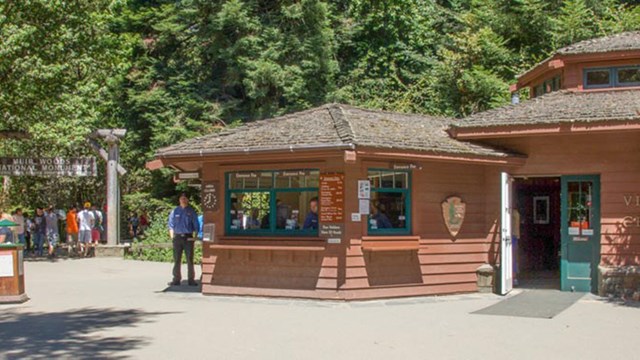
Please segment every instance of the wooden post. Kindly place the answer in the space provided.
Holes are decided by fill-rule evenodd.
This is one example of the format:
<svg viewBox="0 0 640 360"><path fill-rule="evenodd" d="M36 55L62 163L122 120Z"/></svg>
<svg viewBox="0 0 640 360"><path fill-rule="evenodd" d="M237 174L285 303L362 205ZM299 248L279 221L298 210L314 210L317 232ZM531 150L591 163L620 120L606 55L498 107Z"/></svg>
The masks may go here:
<svg viewBox="0 0 640 360"><path fill-rule="evenodd" d="M107 212L106 216L107 220L107 245L117 245L119 242L120 228L120 218L119 214L120 200L120 195L118 179L119 165L119 145L120 141L126 134L126 129L101 129L94 132L90 135L93 138L103 138L108 145L107 164ZM124 169L119 170L124 173Z"/></svg>
<svg viewBox="0 0 640 360"><path fill-rule="evenodd" d="M107 137L108 149L107 176L107 245L115 245L119 243L119 195L117 169L119 154L118 139L115 137Z"/></svg>

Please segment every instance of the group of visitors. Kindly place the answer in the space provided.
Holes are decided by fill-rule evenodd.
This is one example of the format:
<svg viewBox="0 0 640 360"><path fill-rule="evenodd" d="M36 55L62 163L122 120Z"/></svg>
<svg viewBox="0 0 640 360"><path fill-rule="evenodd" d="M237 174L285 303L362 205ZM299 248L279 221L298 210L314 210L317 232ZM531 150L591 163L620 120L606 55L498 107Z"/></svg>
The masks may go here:
<svg viewBox="0 0 640 360"><path fill-rule="evenodd" d="M46 243L47 256L51 258L55 257L55 250L59 243L61 238L66 239L67 246L70 254L89 256L91 247L104 239L104 214L96 207L86 202L82 208L74 206L69 207L68 211L58 210L52 205L46 208L38 207L31 218L28 213L24 213L20 207L11 214L3 214L1 218L14 222L17 226L0 228L0 234L3 238L3 242L21 243L26 246L26 255L44 256ZM59 224L63 221L67 225L61 233Z"/></svg>
<svg viewBox="0 0 640 360"><path fill-rule="evenodd" d="M94 205L89 202L85 202L84 206L80 210L74 206L70 207L66 215L66 221L67 245L70 254L77 254L85 257L90 254L90 248L94 247L98 242L104 241L104 228L105 218L102 212Z"/></svg>
<svg viewBox="0 0 640 360"><path fill-rule="evenodd" d="M144 234L145 230L149 227L149 221L146 212L144 212L139 215L133 211L128 219L129 225L129 234L132 240L137 240L140 236Z"/></svg>

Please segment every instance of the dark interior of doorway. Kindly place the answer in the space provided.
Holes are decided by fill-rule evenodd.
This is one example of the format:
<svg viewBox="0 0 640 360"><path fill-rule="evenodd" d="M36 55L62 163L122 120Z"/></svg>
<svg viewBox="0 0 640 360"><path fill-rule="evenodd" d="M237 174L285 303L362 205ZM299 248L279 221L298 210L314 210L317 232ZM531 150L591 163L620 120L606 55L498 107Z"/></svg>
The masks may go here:
<svg viewBox="0 0 640 360"><path fill-rule="evenodd" d="M532 177L515 179L514 190L516 206L520 214L520 239L518 240L516 254L517 271L516 278L518 287L541 288L547 288L560 289L560 259L559 254L561 239L560 231L561 213L561 182L559 177Z"/></svg>

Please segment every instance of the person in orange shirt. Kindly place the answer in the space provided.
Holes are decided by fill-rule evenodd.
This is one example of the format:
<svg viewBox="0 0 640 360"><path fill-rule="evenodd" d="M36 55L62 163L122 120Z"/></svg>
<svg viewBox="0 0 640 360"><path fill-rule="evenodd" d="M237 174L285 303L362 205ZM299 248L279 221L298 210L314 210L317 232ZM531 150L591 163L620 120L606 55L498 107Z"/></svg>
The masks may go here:
<svg viewBox="0 0 640 360"><path fill-rule="evenodd" d="M70 207L66 216L66 221L67 227L66 229L68 237L67 241L69 256L73 253L77 253L78 237L79 228L78 227L76 207Z"/></svg>

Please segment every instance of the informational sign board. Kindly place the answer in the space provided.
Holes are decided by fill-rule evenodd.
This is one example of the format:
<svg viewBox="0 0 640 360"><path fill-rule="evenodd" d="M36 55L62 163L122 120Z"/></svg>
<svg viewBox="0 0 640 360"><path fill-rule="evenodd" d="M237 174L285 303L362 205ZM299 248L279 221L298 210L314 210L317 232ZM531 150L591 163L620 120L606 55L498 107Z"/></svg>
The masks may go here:
<svg viewBox="0 0 640 360"><path fill-rule="evenodd" d="M203 226L202 235L203 236L202 241L214 241L215 231L215 224L211 223L210 224L206 224Z"/></svg>
<svg viewBox="0 0 640 360"><path fill-rule="evenodd" d="M200 177L200 173L198 172L181 172L177 174L177 178L180 180L186 180L195 179L199 179Z"/></svg>
<svg viewBox="0 0 640 360"><path fill-rule="evenodd" d="M340 223L344 221L344 174L320 174L320 191L319 195L320 207L320 214L319 219L320 223Z"/></svg>
<svg viewBox="0 0 640 360"><path fill-rule="evenodd" d="M418 165L411 163L392 163L391 166L392 169L397 170L408 170L421 169Z"/></svg>
<svg viewBox="0 0 640 360"><path fill-rule="evenodd" d="M370 200L368 199L360 199L359 202L359 213L362 215L369 215L370 213Z"/></svg>
<svg viewBox="0 0 640 360"><path fill-rule="evenodd" d="M343 234L344 230L344 228L343 224L320 224L319 230L319 234L321 237L336 238L341 238Z"/></svg>
<svg viewBox="0 0 640 360"><path fill-rule="evenodd" d="M203 211L217 211L219 208L219 181L212 181L208 182L203 182L202 187L201 200L202 198L202 207Z"/></svg>
<svg viewBox="0 0 640 360"><path fill-rule="evenodd" d="M6 252L4 253L0 253L0 277L13 277L14 275L14 271L13 254L10 252Z"/></svg>
<svg viewBox="0 0 640 360"><path fill-rule="evenodd" d="M358 198L361 199L370 199L371 193L371 185L369 180L358 180Z"/></svg>
<svg viewBox="0 0 640 360"><path fill-rule="evenodd" d="M97 176L97 167L95 157L87 157L65 158L60 157L50 158L0 158L0 176L35 176L58 177L65 176L80 177Z"/></svg>

